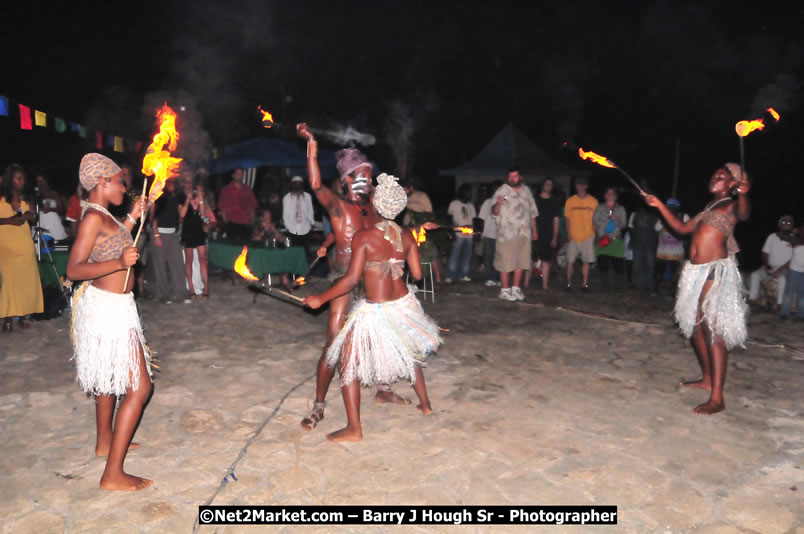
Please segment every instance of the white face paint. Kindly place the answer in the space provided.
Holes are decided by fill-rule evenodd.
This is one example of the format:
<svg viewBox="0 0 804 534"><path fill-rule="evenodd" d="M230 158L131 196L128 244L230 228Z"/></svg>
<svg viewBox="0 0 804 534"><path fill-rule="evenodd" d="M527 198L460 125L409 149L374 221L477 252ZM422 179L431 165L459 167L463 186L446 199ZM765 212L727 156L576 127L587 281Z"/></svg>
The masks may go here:
<svg viewBox="0 0 804 534"><path fill-rule="evenodd" d="M361 195L367 195L370 193L371 181L371 176L362 172L355 176L352 182L351 188L353 193Z"/></svg>

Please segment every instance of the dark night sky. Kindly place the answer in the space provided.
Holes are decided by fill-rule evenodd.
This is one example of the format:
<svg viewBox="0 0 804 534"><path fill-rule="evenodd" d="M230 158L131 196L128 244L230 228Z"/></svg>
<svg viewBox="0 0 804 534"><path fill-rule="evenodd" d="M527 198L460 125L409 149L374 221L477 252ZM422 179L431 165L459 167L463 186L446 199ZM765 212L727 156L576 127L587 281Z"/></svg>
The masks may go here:
<svg viewBox="0 0 804 534"><path fill-rule="evenodd" d="M577 167L593 170L599 183L621 180L610 171L593 168L560 149L560 142L569 135L584 147L606 154L640 177L645 176L662 196L669 195L676 137L682 141L680 196L692 212L707 201L704 182L720 163L738 158L735 121L757 116L764 97L784 115L780 124L747 138L748 168L757 182L753 196L763 218L752 225L764 233L783 210L799 216L804 180L798 171L801 145L802 13L801 2L486 2L235 2L162 2L160 9L146 10L148 3L56 2L15 2L0 22L3 55L0 93L30 106L107 131L142 139L150 138L154 107L163 99L187 105L190 137L203 153L207 141L216 147L264 133L253 111L258 103L273 111L277 121L290 125L302 119L318 124L350 124L382 137L390 101L402 101L415 113L415 172L426 180L435 180L437 169L455 166L476 152L509 121L513 121L549 153ZM85 147L77 137L64 149L64 137L54 132L20 132L15 122L0 118L0 165L12 161L62 168L74 166ZM392 152L382 143L369 151L381 168L394 170Z"/></svg>

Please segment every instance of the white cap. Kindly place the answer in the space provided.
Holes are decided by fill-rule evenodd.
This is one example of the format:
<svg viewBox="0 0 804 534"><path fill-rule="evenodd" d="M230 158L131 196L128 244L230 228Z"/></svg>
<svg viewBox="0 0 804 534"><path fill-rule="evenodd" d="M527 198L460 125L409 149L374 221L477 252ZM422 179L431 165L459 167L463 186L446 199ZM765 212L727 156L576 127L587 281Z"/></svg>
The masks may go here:
<svg viewBox="0 0 804 534"><path fill-rule="evenodd" d="M291 183L298 182L304 182L303 178L302 177L297 175L297 176L292 177L290 181Z"/></svg>

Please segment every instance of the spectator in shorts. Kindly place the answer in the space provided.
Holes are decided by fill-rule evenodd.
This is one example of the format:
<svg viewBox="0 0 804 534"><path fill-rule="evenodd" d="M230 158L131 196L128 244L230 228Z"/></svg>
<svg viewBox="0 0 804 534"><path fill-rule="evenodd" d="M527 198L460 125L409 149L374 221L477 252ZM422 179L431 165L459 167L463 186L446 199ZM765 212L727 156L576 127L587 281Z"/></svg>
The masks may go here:
<svg viewBox="0 0 804 534"><path fill-rule="evenodd" d="M466 282L471 281L468 275L472 254L473 234L465 234L459 230L455 230L455 237L448 262L447 275L445 282L449 284L457 279ZM475 206L471 202L472 190L470 184L463 184L458 191L458 198L449 203L448 212L455 227L471 227L476 214Z"/></svg>
<svg viewBox="0 0 804 534"><path fill-rule="evenodd" d="M539 195L535 198L538 212L537 222L538 236L536 256L541 260L542 287L544 291L548 291L549 283L550 268L558 243L560 209L557 199L553 196L554 182L550 177L544 179L541 185Z"/></svg>
<svg viewBox="0 0 804 534"><path fill-rule="evenodd" d="M500 299L510 301L524 300L524 295L520 288L523 272L531 267L531 240L538 239L537 219L538 210L530 188L524 185L518 167L512 167L509 171L506 184L502 185L495 194L496 201L492 208L492 213L497 219L497 236L494 266L500 273L502 287L499 295ZM510 274L514 272L512 288Z"/></svg>
<svg viewBox="0 0 804 534"><path fill-rule="evenodd" d="M589 287L588 283L590 267L596 260L594 244L595 231L593 221L593 214L598 205L598 201L592 196L588 194L588 180L584 177L577 177L575 181L576 194L567 199L564 210L568 235L567 260L567 291L571 291L575 261L580 257L583 264L582 269L583 282L582 291L589 292Z"/></svg>
<svg viewBox="0 0 804 534"><path fill-rule="evenodd" d="M658 242L656 256L656 264L654 284L654 293L658 294L662 282L667 275L673 282L677 277L682 263L685 258L685 254L683 242L674 234L669 229L662 220L658 220L654 228L658 233ZM680 213L681 204L676 198L669 198L666 204L671 213L684 223L690 219L689 215ZM676 284L671 284L673 288Z"/></svg>
<svg viewBox="0 0 804 534"><path fill-rule="evenodd" d="M494 267L494 262L496 243L496 228L497 224L492 214L492 207L495 201L494 196L495 188L490 186L486 189L488 198L484 200L480 208L478 216L483 222L482 238L484 255L483 256L483 263L487 280L485 285L491 287L500 285L500 274Z"/></svg>
<svg viewBox="0 0 804 534"><path fill-rule="evenodd" d="M793 217L786 215L779 219L777 226L777 231L767 237L762 249L762 267L751 274L749 281L749 302L756 306L760 292L760 284L769 278L775 278L777 285L777 298L775 302L777 306L781 306L785 290L786 279L785 272L793 254L793 247L791 243L793 239Z"/></svg>

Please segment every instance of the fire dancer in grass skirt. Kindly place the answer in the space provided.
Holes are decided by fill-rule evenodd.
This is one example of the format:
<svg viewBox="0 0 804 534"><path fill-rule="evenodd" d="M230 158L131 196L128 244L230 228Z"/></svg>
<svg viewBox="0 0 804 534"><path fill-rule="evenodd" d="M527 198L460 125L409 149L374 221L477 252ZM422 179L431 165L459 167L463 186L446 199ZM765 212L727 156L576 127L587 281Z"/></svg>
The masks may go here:
<svg viewBox="0 0 804 534"><path fill-rule="evenodd" d="M140 258L130 233L143 209L143 202L137 201L123 224L108 212L108 204L121 205L126 190L119 166L103 155L92 153L82 158L79 174L81 184L89 193L89 202L85 203L77 237L68 259L67 274L73 280L86 280L74 295L71 330L78 380L83 390L95 396L97 435L95 452L97 456L109 456L99 487L111 490L139 490L151 485L153 481L127 474L122 469L128 449L138 447L130 442L152 389L150 354L145 342L132 292L133 276L125 289L121 292L128 268ZM114 418L115 404L118 396L125 396Z"/></svg>
<svg viewBox="0 0 804 534"><path fill-rule="evenodd" d="M686 222L682 222L656 197L647 194L646 202L651 206L658 208L670 227L678 234L693 234L689 261L685 264L680 278L674 316L683 334L690 339L702 370L702 378L696 381L682 382L683 386L710 390L710 399L693 410L697 414L713 414L725 409L723 393L727 364L728 349L743 345L747 337L744 289L735 256L739 249L733 235L735 223L749 219L751 208L747 194L750 188L750 182L740 166L734 163L727 163L713 174L709 182L709 191L715 197L704 211ZM732 196L736 190L736 199Z"/></svg>
<svg viewBox="0 0 804 534"><path fill-rule="evenodd" d="M384 220L356 233L352 240L352 256L348 271L334 286L320 295L307 297L303 303L315 309L334 298L348 293L363 279L367 298L359 301L354 305L343 327L328 348L325 361L331 368L340 364L342 393L347 413L348 426L327 436L331 441L360 441L362 437L360 418L360 385L370 386L409 378L420 402L417 408L425 414L431 413L422 367L426 357L436 351L441 342L438 325L424 312L418 300L402 278L406 259L413 279L420 280L422 275L418 249L410 231L401 229L393 220L406 206L407 196L395 177L381 174L372 202Z"/></svg>

